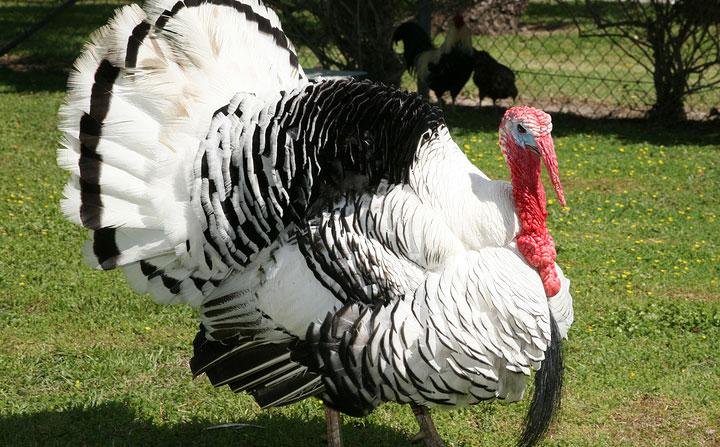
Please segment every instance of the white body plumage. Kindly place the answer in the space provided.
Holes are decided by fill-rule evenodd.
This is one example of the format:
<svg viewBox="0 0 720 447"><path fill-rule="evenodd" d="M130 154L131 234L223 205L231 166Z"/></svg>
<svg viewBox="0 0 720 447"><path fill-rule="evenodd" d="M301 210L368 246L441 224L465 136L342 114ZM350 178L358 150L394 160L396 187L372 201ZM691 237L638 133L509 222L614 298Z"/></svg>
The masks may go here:
<svg viewBox="0 0 720 447"><path fill-rule="evenodd" d="M497 397L513 401L521 398L531 369L539 367L551 338L551 312L564 337L573 319L569 282L560 272L562 291L548 301L536 271L526 263L513 243L519 229L509 183L491 180L469 162L451 138L436 110L405 94L367 83L338 82L308 83L275 14L257 1L178 2L155 0L143 10L133 5L123 8L76 63L67 103L60 112L63 141L57 163L72 173L61 207L67 218L94 231L85 253L93 266L104 268L122 267L135 291L149 293L160 303L185 303L199 309L203 329L196 340L195 373L207 372L214 384L252 392L263 406L280 405L316 394L351 413L363 413L388 400L429 405L463 405Z"/></svg>

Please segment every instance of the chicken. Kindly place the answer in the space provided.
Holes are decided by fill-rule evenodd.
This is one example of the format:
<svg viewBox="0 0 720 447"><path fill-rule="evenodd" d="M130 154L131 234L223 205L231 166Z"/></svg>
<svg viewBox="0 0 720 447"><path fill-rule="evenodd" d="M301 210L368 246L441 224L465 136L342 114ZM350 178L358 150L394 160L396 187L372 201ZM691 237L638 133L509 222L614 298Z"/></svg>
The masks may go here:
<svg viewBox="0 0 720 447"><path fill-rule="evenodd" d="M457 14L453 19L444 41L440 48L434 48L429 35L415 22L405 22L396 29L392 37L394 44L402 40L404 47L403 58L408 71L417 77L418 92L426 98L428 89L433 91L438 100L442 102L445 92L449 92L454 104L457 96L471 76L473 68L473 53L470 29L466 25L462 16Z"/></svg>
<svg viewBox="0 0 720 447"><path fill-rule="evenodd" d="M496 105L497 100L511 97L514 101L518 94L518 92L515 82L515 75L510 68L500 63L485 51L474 50L474 66L473 81L477 87L479 92L479 101L481 105L483 98L488 97L492 99L494 105Z"/></svg>

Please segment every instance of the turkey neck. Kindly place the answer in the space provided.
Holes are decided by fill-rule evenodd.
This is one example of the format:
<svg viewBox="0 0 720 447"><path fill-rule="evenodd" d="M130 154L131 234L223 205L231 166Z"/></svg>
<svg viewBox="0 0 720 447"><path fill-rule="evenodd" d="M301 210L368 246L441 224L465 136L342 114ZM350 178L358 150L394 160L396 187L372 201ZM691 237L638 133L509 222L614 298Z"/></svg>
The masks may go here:
<svg viewBox="0 0 720 447"><path fill-rule="evenodd" d="M528 150L520 149L516 155L509 159L512 187L512 191L521 225L521 234L529 233L547 232L546 225L547 214L546 203L546 197L540 174L541 173L540 158L533 154Z"/></svg>
<svg viewBox="0 0 720 447"><path fill-rule="evenodd" d="M519 249L529 264L538 269L547 297L555 296L561 288L554 264L556 257L554 242L546 226L547 214L545 191L541 179L541 158L525 148L517 148L508 159L511 174L512 192L521 227L520 232L516 238Z"/></svg>

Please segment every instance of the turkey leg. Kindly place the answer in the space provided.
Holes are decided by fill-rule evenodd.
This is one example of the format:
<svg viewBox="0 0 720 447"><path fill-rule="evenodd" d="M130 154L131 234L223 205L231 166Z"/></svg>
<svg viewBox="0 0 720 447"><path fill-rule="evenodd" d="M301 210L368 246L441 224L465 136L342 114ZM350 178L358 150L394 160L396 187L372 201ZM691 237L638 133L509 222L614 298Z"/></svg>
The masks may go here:
<svg viewBox="0 0 720 447"><path fill-rule="evenodd" d="M411 405L414 414L420 426L420 432L412 439L413 443L417 443L423 441L426 447L445 447L444 443L437 432L429 410L427 407L416 405Z"/></svg>

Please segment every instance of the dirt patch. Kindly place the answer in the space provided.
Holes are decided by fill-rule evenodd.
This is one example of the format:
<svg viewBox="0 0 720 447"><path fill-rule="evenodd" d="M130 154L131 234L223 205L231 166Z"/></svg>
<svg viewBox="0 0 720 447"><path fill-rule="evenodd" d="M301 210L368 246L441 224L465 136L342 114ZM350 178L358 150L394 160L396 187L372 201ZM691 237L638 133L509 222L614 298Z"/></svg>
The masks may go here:
<svg viewBox="0 0 720 447"><path fill-rule="evenodd" d="M708 291L702 291L679 289L669 289L661 295L668 298L677 299L685 299L691 301L716 302L720 301L720 294L714 292Z"/></svg>
<svg viewBox="0 0 720 447"><path fill-rule="evenodd" d="M594 119L635 119L644 118L650 106L639 104L632 107L592 100L588 98L579 99L569 95L563 96L556 94L551 97L543 97L525 96L521 94L514 103L511 99L499 100L498 105L505 107L522 104L527 104L544 110L549 113L566 113ZM686 107L687 120L692 121L702 121L719 120L718 115L711 114L712 110L703 105L699 108ZM478 107L478 101L476 94L471 95L466 92L461 92L455 103L462 106L471 107ZM486 98L484 104L489 106L490 100ZM466 85L473 85L471 81Z"/></svg>
<svg viewBox="0 0 720 447"><path fill-rule="evenodd" d="M556 95L552 98L537 98L530 96L526 97L521 95L514 104L512 100L508 99L498 101L498 105L505 107L522 104L529 104L535 107L540 108L549 113L569 113L590 118L640 118L644 116L646 111L627 108L622 108L616 105L600 103L601 102L578 101L576 98L568 97L563 98ZM456 104L469 107L478 107L478 96L462 93L456 100ZM490 104L490 101L486 97L485 104Z"/></svg>
<svg viewBox="0 0 720 447"><path fill-rule="evenodd" d="M677 445L679 439L686 440L693 444L705 447L720 447L720 432L717 425L712 423L702 416L686 410L681 402L666 397L643 394L634 400L628 403L611 416L616 424L611 431L611 436L619 443L627 443L637 446L649 446L656 447Z"/></svg>
<svg viewBox="0 0 720 447"><path fill-rule="evenodd" d="M37 62L25 57L23 57L11 54L7 54L0 57L0 67L8 69L17 73L28 73L49 71L62 69L65 70L68 68L58 64L44 63Z"/></svg>

